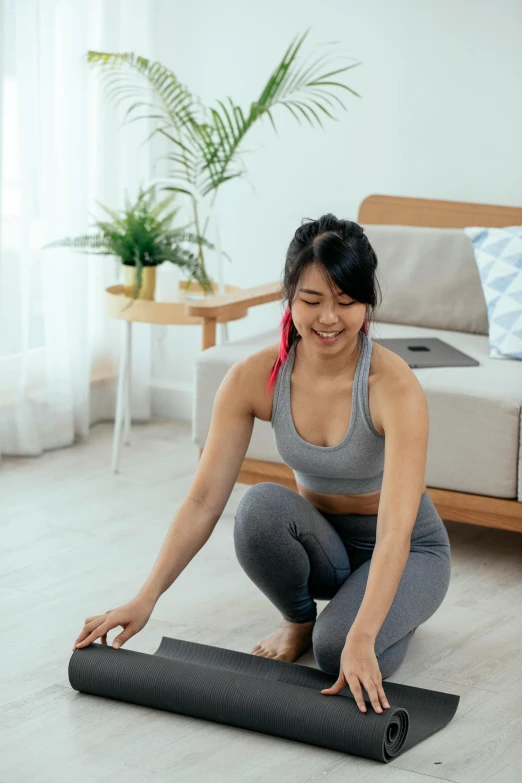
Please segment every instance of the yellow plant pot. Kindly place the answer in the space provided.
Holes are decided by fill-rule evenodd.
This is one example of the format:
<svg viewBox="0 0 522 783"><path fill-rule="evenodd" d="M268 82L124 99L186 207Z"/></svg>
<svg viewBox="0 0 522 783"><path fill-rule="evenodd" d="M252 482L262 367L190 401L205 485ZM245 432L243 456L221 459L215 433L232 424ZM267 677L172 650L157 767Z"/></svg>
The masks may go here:
<svg viewBox="0 0 522 783"><path fill-rule="evenodd" d="M144 267L142 270L142 285L137 299L148 300L154 300L156 287L156 273L157 269L154 265L153 267ZM124 292L126 297L132 298L137 288L137 283L136 266L122 265L124 272Z"/></svg>

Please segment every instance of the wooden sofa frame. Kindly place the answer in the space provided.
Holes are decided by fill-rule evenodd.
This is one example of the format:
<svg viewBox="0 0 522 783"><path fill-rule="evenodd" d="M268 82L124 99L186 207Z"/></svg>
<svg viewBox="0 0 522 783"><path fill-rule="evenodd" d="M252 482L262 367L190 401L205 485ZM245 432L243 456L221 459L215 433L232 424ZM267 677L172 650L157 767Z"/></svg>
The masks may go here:
<svg viewBox="0 0 522 783"><path fill-rule="evenodd" d="M522 208L482 204L380 195L371 195L361 203L357 219L360 224L388 224L433 227L460 228L471 226L501 227L511 225L522 225ZM476 494L472 494L427 487L428 492L442 519L513 531L522 532L522 502ZM186 303L187 315L201 317L203 326L202 351L216 344L216 320L225 321L228 315L231 320L246 308L282 299L281 282L274 282L196 302ZM250 485L265 481L279 483L298 491L292 470L286 464L245 458L236 481Z"/></svg>

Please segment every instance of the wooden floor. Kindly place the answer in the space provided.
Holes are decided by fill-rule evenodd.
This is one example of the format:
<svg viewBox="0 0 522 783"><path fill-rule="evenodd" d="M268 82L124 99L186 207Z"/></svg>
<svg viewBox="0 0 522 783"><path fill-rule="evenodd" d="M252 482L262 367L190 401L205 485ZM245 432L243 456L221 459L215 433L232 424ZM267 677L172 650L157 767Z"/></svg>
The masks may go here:
<svg viewBox="0 0 522 783"><path fill-rule="evenodd" d="M522 776L522 540L520 534L446 522L452 546L453 578L443 605L413 636L406 660L390 680L460 694L460 706L452 724L388 765L316 747L201 720L81 694L71 688L66 674L72 646L88 615L102 613L133 598L150 571L173 515L186 495L197 465L197 447L190 441L190 425L181 421L157 421L132 427L132 446L122 447L120 475L110 471L112 423L93 426L88 441L35 458L3 458L0 462L0 625L2 633L0 679L0 783L184 781L265 781L301 783L320 780L407 783L447 780L465 783L520 783ZM247 486L237 484L212 537L157 604L147 627L126 643L126 648L153 653L164 635L245 651L277 627L280 614L250 581L236 560L233 545L234 513ZM311 649L298 662L316 666ZM120 629L109 633L109 644ZM327 604L318 600L319 612Z"/></svg>

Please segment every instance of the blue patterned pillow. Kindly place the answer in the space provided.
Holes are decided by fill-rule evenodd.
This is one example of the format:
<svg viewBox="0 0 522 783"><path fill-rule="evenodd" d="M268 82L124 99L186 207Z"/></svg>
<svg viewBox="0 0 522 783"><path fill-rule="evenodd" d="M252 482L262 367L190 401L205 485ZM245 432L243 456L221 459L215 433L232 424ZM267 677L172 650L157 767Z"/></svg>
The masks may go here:
<svg viewBox="0 0 522 783"><path fill-rule="evenodd" d="M490 358L522 360L522 225L502 228L469 227L464 229L473 246L474 253L480 276L488 311L489 327Z"/></svg>

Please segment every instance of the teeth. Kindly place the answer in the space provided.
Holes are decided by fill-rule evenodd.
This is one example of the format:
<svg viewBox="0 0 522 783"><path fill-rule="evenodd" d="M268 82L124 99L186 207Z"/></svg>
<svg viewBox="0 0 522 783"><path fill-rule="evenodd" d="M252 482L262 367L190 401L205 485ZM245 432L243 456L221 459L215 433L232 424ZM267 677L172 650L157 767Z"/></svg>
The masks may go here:
<svg viewBox="0 0 522 783"><path fill-rule="evenodd" d="M338 335L341 332L331 333L326 333L316 332L321 336L327 338L332 338Z"/></svg>

